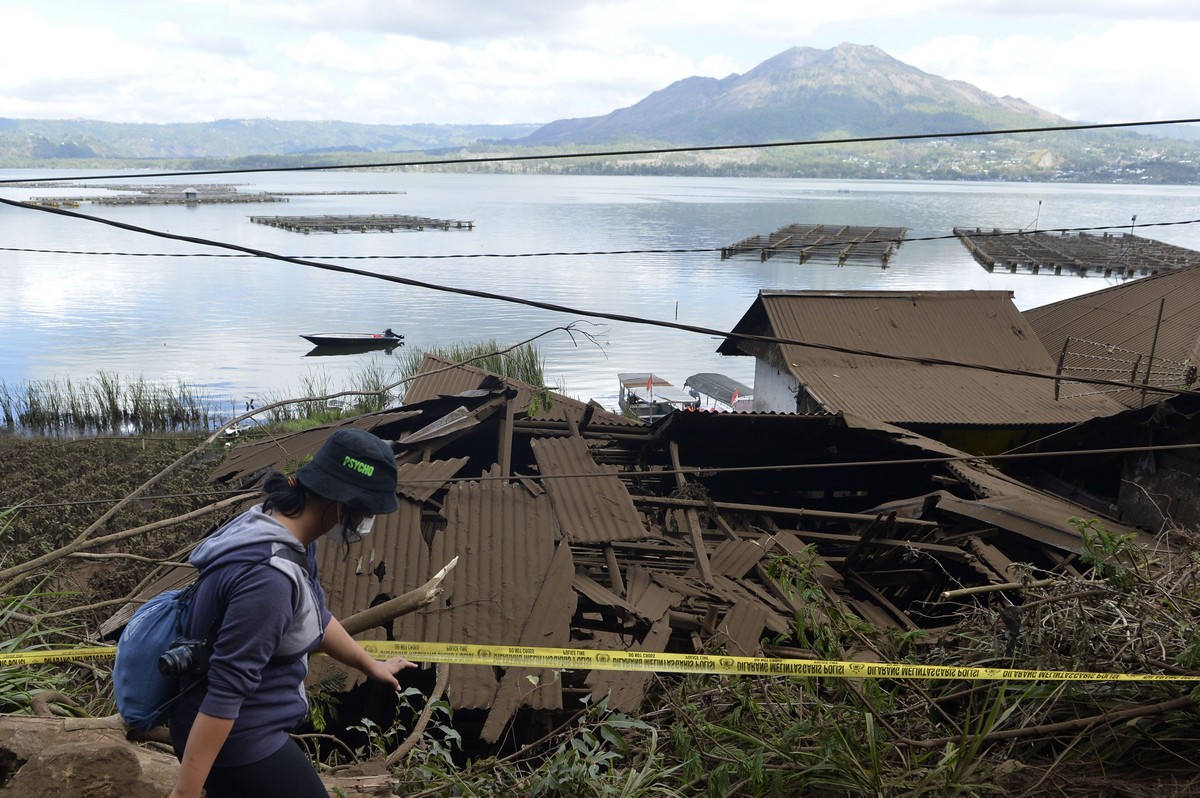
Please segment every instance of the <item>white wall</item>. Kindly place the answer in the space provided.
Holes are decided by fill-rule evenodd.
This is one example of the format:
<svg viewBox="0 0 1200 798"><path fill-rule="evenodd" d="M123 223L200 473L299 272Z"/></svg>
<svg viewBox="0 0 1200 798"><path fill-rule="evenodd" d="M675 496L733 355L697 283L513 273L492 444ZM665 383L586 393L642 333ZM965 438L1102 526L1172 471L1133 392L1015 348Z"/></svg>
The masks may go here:
<svg viewBox="0 0 1200 798"><path fill-rule="evenodd" d="M799 387L798 382L791 374L779 371L761 359L756 359L754 389L754 412L795 413L797 408L796 397Z"/></svg>

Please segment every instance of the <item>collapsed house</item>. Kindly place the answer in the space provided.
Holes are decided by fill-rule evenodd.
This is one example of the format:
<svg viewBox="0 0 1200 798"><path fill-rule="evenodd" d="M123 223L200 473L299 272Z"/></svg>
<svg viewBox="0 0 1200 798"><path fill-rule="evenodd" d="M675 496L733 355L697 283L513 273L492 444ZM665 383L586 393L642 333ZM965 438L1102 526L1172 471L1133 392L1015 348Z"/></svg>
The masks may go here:
<svg viewBox="0 0 1200 798"><path fill-rule="evenodd" d="M823 595L870 624L904 630L940 630L953 626L963 606L946 591L1013 584L1015 562L1043 572L1080 573L1081 536L1076 518L1096 518L1094 510L1029 487L980 460L917 433L850 414L674 413L652 426L508 378L427 356L401 407L344 421L389 440L398 458L400 511L378 519L372 536L345 549L321 540L318 565L332 612L342 618L419 587L454 557L460 558L437 603L366 632L363 639L771 656L813 657L794 634L810 608L780 573L810 572ZM652 675L610 671L577 672L450 665L446 681L457 728L485 743L523 739L515 720L571 713L587 695L628 711L640 703ZM237 447L214 477L244 487L258 484L267 469L293 465L319 448L332 426ZM1105 518L1106 528L1151 544L1138 529ZM872 656L866 651L845 651L844 658Z"/></svg>

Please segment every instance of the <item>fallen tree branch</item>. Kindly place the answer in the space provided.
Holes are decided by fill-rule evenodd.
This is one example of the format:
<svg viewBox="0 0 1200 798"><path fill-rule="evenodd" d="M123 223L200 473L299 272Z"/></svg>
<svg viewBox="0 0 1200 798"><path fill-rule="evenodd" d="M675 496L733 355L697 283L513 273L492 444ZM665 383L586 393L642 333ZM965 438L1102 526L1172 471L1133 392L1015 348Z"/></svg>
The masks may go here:
<svg viewBox="0 0 1200 798"><path fill-rule="evenodd" d="M1067 732L1075 732L1087 729L1099 724L1111 724L1134 718L1166 713L1196 706L1196 701L1188 695L1166 701L1147 705L1139 705L1096 715L1056 723L992 732L980 738L979 742L993 742L1001 740L1057 735ZM906 744L924 748L937 748L961 742L963 738L958 736L925 740L905 740Z"/></svg>
<svg viewBox="0 0 1200 798"><path fill-rule="evenodd" d="M9 580L0 586L0 594L11 592L26 575L74 554L100 547L148 532L196 519L241 502L253 497L254 493L244 493L187 513L134 528L94 538L88 538L82 535L66 545L46 554L0 571L0 578Z"/></svg>
<svg viewBox="0 0 1200 798"><path fill-rule="evenodd" d="M431 604L441 592L441 585L445 578L458 562L457 556L423 585L400 596L340 620L344 629L352 636L384 624L402 615L410 613L421 607Z"/></svg>

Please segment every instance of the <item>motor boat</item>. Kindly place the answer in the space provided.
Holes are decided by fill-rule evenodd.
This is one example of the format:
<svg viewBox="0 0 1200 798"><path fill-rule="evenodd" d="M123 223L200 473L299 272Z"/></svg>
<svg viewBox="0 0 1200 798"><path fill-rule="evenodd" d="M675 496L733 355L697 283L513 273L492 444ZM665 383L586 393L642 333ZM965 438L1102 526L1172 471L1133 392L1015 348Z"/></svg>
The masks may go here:
<svg viewBox="0 0 1200 798"><path fill-rule="evenodd" d="M381 333L323 333L301 334L301 337L318 347L361 348L395 348L404 344L404 338L403 334L396 334L389 328Z"/></svg>

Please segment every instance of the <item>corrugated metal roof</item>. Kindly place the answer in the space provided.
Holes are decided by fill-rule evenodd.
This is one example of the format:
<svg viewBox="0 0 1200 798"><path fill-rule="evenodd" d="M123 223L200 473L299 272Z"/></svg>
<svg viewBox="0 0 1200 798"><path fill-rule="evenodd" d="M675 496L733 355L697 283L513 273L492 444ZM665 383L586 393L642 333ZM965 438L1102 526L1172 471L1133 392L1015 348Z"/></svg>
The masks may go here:
<svg viewBox="0 0 1200 798"><path fill-rule="evenodd" d="M646 527L615 468L596 463L582 438L576 437L536 438L530 442L543 479L543 486L549 494L558 526L563 537L572 542L593 542L634 540L656 537Z"/></svg>
<svg viewBox="0 0 1200 798"><path fill-rule="evenodd" d="M741 540L727 540L718 545L711 555L710 566L712 573L737 578L743 577L747 573L766 555L766 550L761 543L753 539L743 539Z"/></svg>
<svg viewBox="0 0 1200 798"><path fill-rule="evenodd" d="M505 444L501 417L496 413L455 440L453 459L403 467L399 512L378 518L376 532L347 549L322 540L317 552L331 610L342 618L417 587L455 556L460 557L439 602L365 635L423 641L693 651L724 642L729 653L751 653L764 634L788 634L804 598L767 578L764 554L786 552L797 555L827 593L865 620L882 625L921 623L946 587L994 582L1009 556L1046 570L1064 564L1063 550L1077 551L1079 535L1069 516L1093 517L1091 511L1025 486L980 460L960 461L964 453L910 431L856 415L813 417L771 414L680 414L654 428L622 429L620 435L529 438L539 428L531 424L513 451L514 478L500 473L497 453ZM564 689L580 690L582 673L451 666L448 698L456 708L489 708L483 736L498 740L519 705L555 710L564 704ZM680 462L715 467L687 478L712 501L697 517L713 583L697 578L688 536L666 516L691 506L665 468L677 446ZM502 408L506 390L497 382L477 400L434 400L379 431L396 438L459 406ZM614 708L632 709L652 675L594 671L585 678L596 699L611 690ZM569 528L627 530L649 540L572 543L557 532L565 518ZM438 436L401 454L428 461L447 441ZM987 569L977 563L970 535L988 535ZM772 473L774 465L818 465L805 471ZM901 571L897 561L910 550L924 553ZM623 463L621 472L596 466L596 457ZM762 472L717 471L725 465L764 467ZM464 472L475 481L442 485L442 480ZM1140 414L1127 413L1119 420L1140 430ZM947 475L957 479L956 496L942 490ZM911 464L916 459L955 458L955 463ZM1104 522L1116 535L1135 532L1125 525ZM540 470L546 492L530 490ZM624 479L640 494L633 506ZM612 584L624 584L624 596L615 595Z"/></svg>
<svg viewBox="0 0 1200 798"><path fill-rule="evenodd" d="M570 586L574 575L574 567L570 547L563 543L556 548L554 556L546 571L545 579L536 588L536 598L524 628L517 638L517 644L522 646L565 647L570 644L570 624L576 605ZM497 742L510 719L519 707L525 705L537 710L562 710L562 682L557 671L551 668L513 668L505 670L480 736L487 742Z"/></svg>
<svg viewBox="0 0 1200 798"><path fill-rule="evenodd" d="M398 493L418 502L427 500L435 493L468 462L468 457L426 462L401 464L398 468Z"/></svg>
<svg viewBox="0 0 1200 798"><path fill-rule="evenodd" d="M1051 374L1055 364L1012 302L1010 292L986 291L906 292L819 292L763 291L733 331L764 334L831 346L910 357L922 357ZM849 412L897 424L976 425L1021 425L1066 424L1119 411L1119 406L1101 395L1055 401L1053 381L945 365L922 364L797 345L767 345L728 339L718 350L724 354L752 354L793 375L829 413Z"/></svg>
<svg viewBox="0 0 1200 798"><path fill-rule="evenodd" d="M280 472L289 463L304 460L316 452L332 432L340 428L354 428L372 431L380 427L417 416L415 411L389 410L378 413L355 417L342 422L324 425L293 433L273 436L263 440L242 444L234 448L212 477L216 481L227 481L236 476L250 476L268 467Z"/></svg>
<svg viewBox="0 0 1200 798"><path fill-rule="evenodd" d="M430 554L421 532L422 505L400 496L398 512L377 516L374 531L358 542L347 545L334 543L325 535L317 544L318 569L321 582L326 591L328 607L335 617L342 618L367 609L378 599L397 597L424 584L444 562L431 569ZM399 618L392 625L392 639L422 639L425 632L422 614L410 613ZM386 630L377 628L363 633L365 639L389 639Z"/></svg>
<svg viewBox="0 0 1200 798"><path fill-rule="evenodd" d="M979 497L976 501L962 500L948 495L939 501L939 506L954 506L956 512L1032 538L1065 551L1078 552L1082 549L1079 529L1069 520L1073 517L1094 518L1094 513L1083 512L1079 505L1032 488L981 463L961 462L948 464L947 468L972 487ZM1135 528L1108 518L1102 524L1113 534L1133 537L1138 545L1150 548L1154 539Z"/></svg>
<svg viewBox="0 0 1200 798"><path fill-rule="evenodd" d="M1200 315L1195 311L1200 305L1200 267L1189 267L1131 281L1094 292L1025 311L1024 316L1052 357L1058 358L1068 337L1095 343L1097 347L1093 353L1074 343L1068 350L1077 350L1079 358L1090 362L1068 362L1063 364L1081 376L1140 382L1152 350L1156 359L1191 365L1200 365ZM1142 391L1125 391L1098 386L1073 386L1073 390L1110 391L1112 398L1129 407L1142 406ZM1164 395L1150 393L1150 402ZM1132 374L1134 365L1139 366L1137 375ZM1182 387L1184 379L1172 384ZM1161 325L1159 321L1160 304L1162 308Z"/></svg>
<svg viewBox="0 0 1200 798"><path fill-rule="evenodd" d="M593 670L588 673L584 684L590 689L594 703L607 696L609 710L631 712L636 710L644 698L646 687L655 676L653 672L628 672ZM665 615L654 624L644 638L639 642L617 634L602 632L596 634L588 647L606 650L623 650L653 653L664 653L671 638L669 618Z"/></svg>
<svg viewBox="0 0 1200 798"><path fill-rule="evenodd" d="M761 655L760 639L769 614L768 608L756 601L739 601L727 612L717 628L718 634L725 638L726 650L734 656L753 657Z"/></svg>
<svg viewBox="0 0 1200 798"><path fill-rule="evenodd" d="M484 482L457 483L450 486L443 511L447 522L446 530L435 538L431 556L432 562L447 562L458 555L460 564L448 575L445 593L448 607L427 617L426 641L483 644L510 644L524 635L556 550L548 498L532 496L523 486L489 480ZM489 708L499 686L492 669L466 666L450 666L450 699L456 708Z"/></svg>
<svg viewBox="0 0 1200 798"><path fill-rule="evenodd" d="M511 377L503 377L472 366L460 365L426 353L416 375L410 383L404 397L405 404L409 405L443 396L453 396L491 386L498 381L518 391L514 401L517 407L525 408L530 418L551 421L563 421L569 417L578 424L590 404L557 393L549 392L549 407L544 399L545 393L529 384ZM621 426L642 426L641 422L606 410L592 402L591 410L593 422ZM536 409L530 412L529 408L536 405Z"/></svg>

